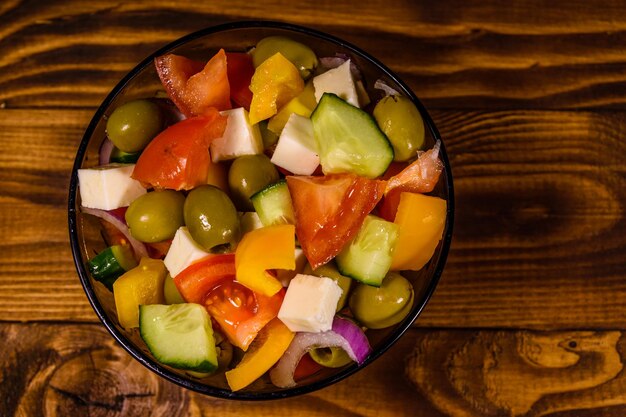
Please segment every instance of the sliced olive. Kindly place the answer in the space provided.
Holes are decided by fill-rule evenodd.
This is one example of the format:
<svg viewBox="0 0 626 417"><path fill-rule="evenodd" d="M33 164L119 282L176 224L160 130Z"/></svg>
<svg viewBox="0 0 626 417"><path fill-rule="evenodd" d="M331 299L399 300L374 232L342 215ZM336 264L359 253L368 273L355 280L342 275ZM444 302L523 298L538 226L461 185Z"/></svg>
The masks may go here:
<svg viewBox="0 0 626 417"><path fill-rule="evenodd" d="M338 368L346 365L353 362L346 352L342 349L337 347L325 347L323 348L314 348L309 351L310 356L314 361L323 366L333 368Z"/></svg>
<svg viewBox="0 0 626 417"><path fill-rule="evenodd" d="M268 58L279 52L292 63L293 63L300 73L301 77L305 80L310 77L318 66L318 60L316 54L307 46L290 38L278 36L271 36L265 38L258 42L256 46L251 53L253 60L253 64L255 68Z"/></svg>
<svg viewBox="0 0 626 417"><path fill-rule="evenodd" d="M205 249L209 251L224 245L234 246L240 237L240 228L239 217L234 205L226 193L213 185L203 185L192 190L188 195L184 204L184 221L193 239Z"/></svg>
<svg viewBox="0 0 626 417"><path fill-rule="evenodd" d="M260 154L258 155L247 155L239 157L233 161L228 174L228 180L233 200L237 207L242 211L255 211L249 197L274 182L278 181L279 175L275 167L267 156Z"/></svg>
<svg viewBox="0 0 626 417"><path fill-rule="evenodd" d="M158 105L149 100L139 99L124 104L116 108L108 118L106 128L107 134L110 140L114 143L116 147L125 152L132 153L142 150L163 128L164 118Z"/></svg>
<svg viewBox="0 0 626 417"><path fill-rule="evenodd" d="M369 328L378 329L391 326L400 322L408 315L412 308L414 300L412 284L399 273L389 272L379 288L359 283L353 290L349 300L349 306L355 318L361 323Z"/></svg>
<svg viewBox="0 0 626 417"><path fill-rule="evenodd" d="M403 96L392 95L384 98L378 102L374 109L373 114L381 130L386 134L394 149L394 161L406 161L416 156L418 151L424 146L424 124L420 113L411 100Z"/></svg>
<svg viewBox="0 0 626 417"><path fill-rule="evenodd" d="M131 235L142 242L154 243L173 238L178 228L184 225L183 220L183 207L185 200L184 195L180 192L172 190L163 190L150 192L139 197L131 203L125 214L125 219L129 227Z"/></svg>
<svg viewBox="0 0 626 417"><path fill-rule="evenodd" d="M340 311L345 306L353 280L349 277L342 275L338 270L333 261L321 266L314 270L313 270L308 262L304 269L303 274L327 277L333 279L339 286L342 290L342 294L338 302L336 311Z"/></svg>

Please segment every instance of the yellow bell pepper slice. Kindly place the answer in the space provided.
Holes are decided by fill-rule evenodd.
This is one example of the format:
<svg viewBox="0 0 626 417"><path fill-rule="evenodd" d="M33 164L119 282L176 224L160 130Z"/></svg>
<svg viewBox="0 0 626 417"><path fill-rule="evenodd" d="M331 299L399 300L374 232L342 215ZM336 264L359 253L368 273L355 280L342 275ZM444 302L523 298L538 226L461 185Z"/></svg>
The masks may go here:
<svg viewBox="0 0 626 417"><path fill-rule="evenodd" d="M393 254L391 270L419 270L431 259L438 244L442 237L445 225L447 205L446 201L441 198L414 193L402 192L396 216L394 221L399 227L398 239Z"/></svg>
<svg viewBox="0 0 626 417"><path fill-rule="evenodd" d="M266 60L256 68L249 87L253 94L250 108L249 117L250 123L254 124L266 119L276 114L281 107L300 94L304 88L304 82L299 73L298 69L287 59L281 53L277 53Z"/></svg>
<svg viewBox="0 0 626 417"><path fill-rule="evenodd" d="M127 329L133 328L139 326L139 306L149 304L164 304L164 281L167 274L166 268L162 260L143 257L138 266L126 272L115 281L113 285L113 290L118 319L121 325Z"/></svg>
<svg viewBox="0 0 626 417"><path fill-rule="evenodd" d="M245 235L237 247L235 254L236 280L253 291L269 296L273 296L283 287L276 278L267 272L268 269L281 269L294 270L296 266L295 255L295 225L283 224L265 227L251 231Z"/></svg>
<svg viewBox="0 0 626 417"><path fill-rule="evenodd" d="M233 369L225 373L228 384L233 391L237 391L242 389L249 385L260 377L272 367L278 361L289 346L295 335L277 317L266 325L257 337L238 365Z"/></svg>
<svg viewBox="0 0 626 417"><path fill-rule="evenodd" d="M269 130L277 134L281 133L291 114L295 113L301 116L309 118L312 112L315 108L317 104L316 100L314 87L312 82L308 82L305 86L303 91L299 95L288 102L277 114L270 118L267 127Z"/></svg>

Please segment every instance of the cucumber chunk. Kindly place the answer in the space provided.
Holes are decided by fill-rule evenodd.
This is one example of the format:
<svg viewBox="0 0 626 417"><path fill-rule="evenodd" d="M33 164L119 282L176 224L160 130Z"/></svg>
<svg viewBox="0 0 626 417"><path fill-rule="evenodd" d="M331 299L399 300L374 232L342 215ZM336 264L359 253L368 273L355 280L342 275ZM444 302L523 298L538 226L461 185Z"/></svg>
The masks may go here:
<svg viewBox="0 0 626 417"><path fill-rule="evenodd" d="M88 268L93 278L98 281L104 284L108 289L112 291L113 283L125 272L137 266L137 262L134 257L132 250L127 245L114 245L107 248L98 254L88 262Z"/></svg>
<svg viewBox="0 0 626 417"><path fill-rule="evenodd" d="M340 273L372 286L379 287L390 268L392 260L392 255L398 236L398 225L372 215L368 215L356 236L336 257L336 262Z"/></svg>
<svg viewBox="0 0 626 417"><path fill-rule="evenodd" d="M217 369L218 364L216 344L209 316L204 307L198 304L183 304L165 305L157 304L140 306L139 319L140 334L150 351L159 362L176 368L200 372L211 372Z"/></svg>
<svg viewBox="0 0 626 417"><path fill-rule="evenodd" d="M286 180L281 180L272 184L254 194L251 198L252 203L259 217L262 224L266 227L271 225L284 224L295 224L295 217L292 200L287 185Z"/></svg>
<svg viewBox="0 0 626 417"><path fill-rule="evenodd" d="M375 120L368 113L348 103L332 93L324 93L311 117L313 123L314 135L324 174L337 173L352 173L370 178L376 178L384 173L394 158L393 148L388 139L378 126Z"/></svg>

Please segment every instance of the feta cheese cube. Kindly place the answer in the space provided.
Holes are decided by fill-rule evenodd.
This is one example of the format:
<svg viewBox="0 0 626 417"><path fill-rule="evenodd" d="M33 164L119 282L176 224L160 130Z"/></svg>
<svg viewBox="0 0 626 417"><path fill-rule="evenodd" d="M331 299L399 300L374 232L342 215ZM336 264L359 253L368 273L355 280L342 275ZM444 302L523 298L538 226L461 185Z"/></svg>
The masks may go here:
<svg viewBox="0 0 626 417"><path fill-rule="evenodd" d="M315 89L315 96L318 103L324 93L333 93L354 106L359 107L359 103L358 96L354 80L350 71L350 60L346 60L343 64L313 78L313 82Z"/></svg>
<svg viewBox="0 0 626 417"><path fill-rule="evenodd" d="M291 280L298 274L303 271L307 263L307 259L302 249L296 247L294 253L295 251L295 260L296 266L294 270L276 269L276 277L281 283L282 287L288 287Z"/></svg>
<svg viewBox="0 0 626 417"><path fill-rule="evenodd" d="M85 207L104 210L110 210L127 206L133 201L140 196L147 193L147 190L142 186L140 182L132 178L131 175L135 166L134 164L123 165L117 164L87 169L79 169L77 173L80 187L81 205Z"/></svg>
<svg viewBox="0 0 626 417"><path fill-rule="evenodd" d="M289 118L280 136L275 150L271 159L272 163L285 169L296 175L311 175L319 165L320 159L316 149L313 126L310 119L293 113Z"/></svg>
<svg viewBox="0 0 626 417"><path fill-rule="evenodd" d="M228 116L227 125L222 137L214 139L210 145L210 151L213 163L214 162L238 158L238 156L259 154L263 152L263 143L260 130L257 124L251 125L249 121L248 112L242 107L233 109L220 112L220 114Z"/></svg>
<svg viewBox="0 0 626 417"><path fill-rule="evenodd" d="M172 241L172 243L164 259L165 265L172 277L176 276L182 271L194 262L199 260L209 255L199 244L195 242L188 231L187 227L183 226L178 229Z"/></svg>
<svg viewBox="0 0 626 417"><path fill-rule="evenodd" d="M299 274L291 280L282 305L278 313L278 317L292 332L323 332L331 329L338 301L343 291L336 282L330 278Z"/></svg>

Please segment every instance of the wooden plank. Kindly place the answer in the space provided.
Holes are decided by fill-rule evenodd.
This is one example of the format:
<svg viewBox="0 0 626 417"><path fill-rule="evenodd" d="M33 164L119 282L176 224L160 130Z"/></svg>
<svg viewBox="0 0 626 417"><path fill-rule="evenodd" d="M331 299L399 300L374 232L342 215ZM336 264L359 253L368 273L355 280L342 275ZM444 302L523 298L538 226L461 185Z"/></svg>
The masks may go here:
<svg viewBox="0 0 626 417"><path fill-rule="evenodd" d="M626 413L626 378L622 364L626 340L622 331L588 332L569 332L409 330L391 350L362 371L334 385L313 393L280 401L245 402L214 399L185 390L157 377L133 359L98 325L32 324L0 324L0 335L5 342L0 347L0 395L0 415L57 416L77 415L138 416L149 414L155 416L265 416L286 415L327 416L418 416L431 417L454 416L540 416L557 414L562 417L589 416L618 417Z"/></svg>
<svg viewBox="0 0 626 417"><path fill-rule="evenodd" d="M9 107L92 107L97 105L126 72L153 51L180 36L211 25L242 19L267 19L284 20L326 31L356 44L374 55L401 75L430 108L436 108L604 108L624 108L626 94L625 56L622 46L626 40L626 15L623 1L524 1L505 8L496 0L477 2L450 0L424 3L405 1L390 2L382 0L359 3L357 15L351 2L321 3L317 1L285 2L280 0L252 3L244 0L174 3L165 0L117 4L107 1L82 2L67 0L33 7L24 2L6 1L0 8L0 103Z"/></svg>
<svg viewBox="0 0 626 417"><path fill-rule="evenodd" d="M611 328L626 328L626 319L618 313L626 304L626 223L624 212L626 201L626 146L623 141L626 131L626 114L619 112L552 112L530 111L491 112L460 112L440 111L433 114L447 145L455 178L457 203L456 222L452 250L440 286L416 325L444 327ZM94 321L95 317L77 279L67 241L66 202L70 171L75 150L93 112L70 110L6 110L0 110L0 129L7 152L0 154L0 230L4 238L0 245L0 321L51 320Z"/></svg>

